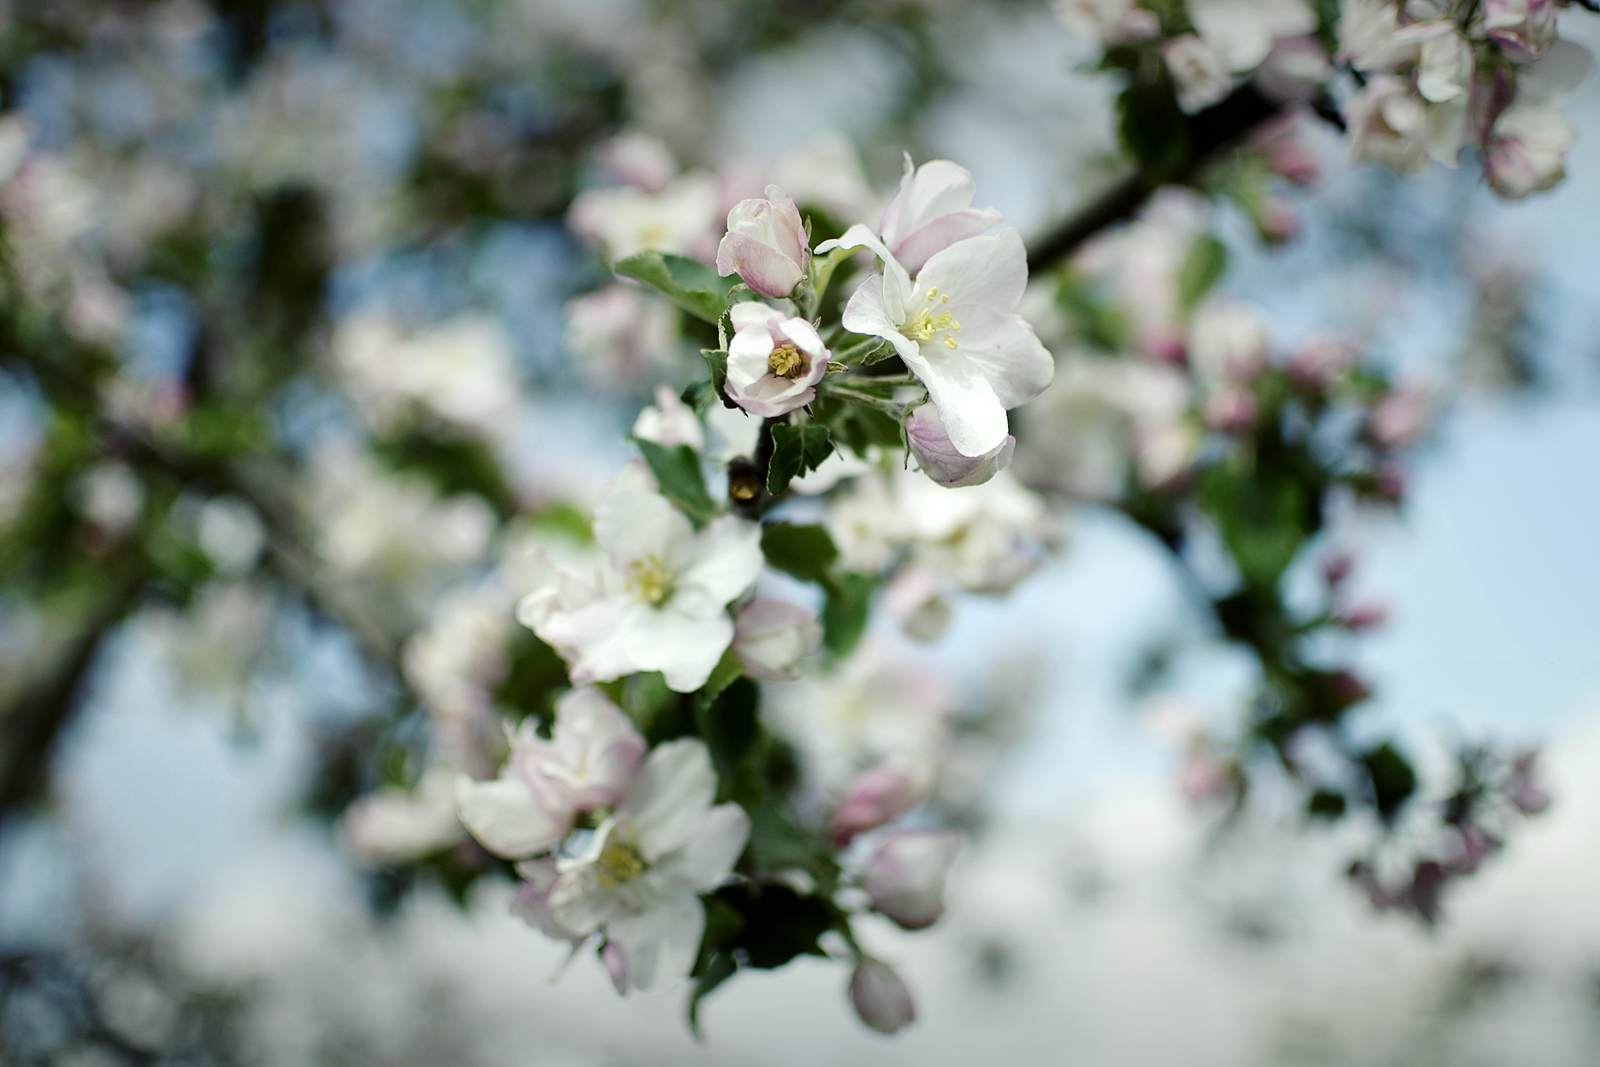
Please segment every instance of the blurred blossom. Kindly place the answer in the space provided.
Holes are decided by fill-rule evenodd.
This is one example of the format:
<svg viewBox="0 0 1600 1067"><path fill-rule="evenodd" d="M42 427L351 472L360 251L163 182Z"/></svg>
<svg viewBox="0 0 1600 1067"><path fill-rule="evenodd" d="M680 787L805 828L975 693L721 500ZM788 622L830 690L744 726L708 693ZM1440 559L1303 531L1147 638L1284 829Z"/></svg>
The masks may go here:
<svg viewBox="0 0 1600 1067"><path fill-rule="evenodd" d="M1392 76L1381 75L1372 78L1345 106L1345 118L1349 131L1349 156L1352 161L1370 160L1386 164L1406 175L1416 175L1427 169L1429 162L1426 125L1427 113L1423 102L1406 83Z"/></svg>
<svg viewBox="0 0 1600 1067"><path fill-rule="evenodd" d="M1246 387L1228 386L1207 396L1202 406L1202 417L1209 428L1230 434L1243 434L1253 428L1257 415L1257 403L1254 395Z"/></svg>
<svg viewBox="0 0 1600 1067"><path fill-rule="evenodd" d="M1187 114L1195 114L1226 97L1232 85L1231 69L1225 56L1209 41L1194 34L1183 34L1162 43L1161 56L1176 86L1180 108Z"/></svg>
<svg viewBox="0 0 1600 1067"><path fill-rule="evenodd" d="M143 482L132 468L123 463L102 463L91 468L79 480L74 493L77 507L86 518L108 536L118 539L135 524L143 510L146 494Z"/></svg>
<svg viewBox="0 0 1600 1067"><path fill-rule="evenodd" d="M698 452L705 449L704 431L698 418L668 386L658 385L655 392L656 404L642 409L635 422L632 431L635 437L669 448L686 444Z"/></svg>
<svg viewBox="0 0 1600 1067"><path fill-rule="evenodd" d="M567 220L574 232L599 245L612 263L641 251L652 250L689 256L709 262L714 258L717 239L722 229L716 178L705 171L689 171L675 178L658 192L648 192L631 186L585 190L574 199Z"/></svg>
<svg viewBox="0 0 1600 1067"><path fill-rule="evenodd" d="M156 610L145 621L188 688L225 696L243 688L271 645L277 615L275 598L270 589L254 581L218 580L204 584L182 610Z"/></svg>
<svg viewBox="0 0 1600 1067"><path fill-rule="evenodd" d="M197 533L200 546L221 572L236 573L247 571L254 566L266 542L266 531L258 514L248 503L232 497L217 497L207 501L200 511L197 523Z"/></svg>
<svg viewBox="0 0 1600 1067"><path fill-rule="evenodd" d="M1052 9L1058 18L1068 29L1098 41L1106 47L1156 38L1160 32L1159 20L1154 12L1144 9L1132 0L1053 0Z"/></svg>
<svg viewBox="0 0 1600 1067"><path fill-rule="evenodd" d="M1334 337L1314 337L1301 344L1287 363L1287 371L1297 384L1310 389L1325 390L1355 367L1360 359L1360 352L1348 341Z"/></svg>
<svg viewBox="0 0 1600 1067"><path fill-rule="evenodd" d="M1484 165L1490 183L1501 196L1516 199L1552 188L1564 178L1566 154L1576 137L1575 127L1557 110L1547 104L1520 101L1505 110L1495 122L1485 149Z"/></svg>
<svg viewBox="0 0 1600 1067"><path fill-rule="evenodd" d="M677 312L659 298L629 284L618 283L570 300L566 306L565 345L577 358L580 371L592 386L609 393L626 391L636 380L664 371L676 362Z"/></svg>
<svg viewBox="0 0 1600 1067"><path fill-rule="evenodd" d="M774 598L759 598L739 608L732 648L742 663L746 674L757 681L776 682L793 681L800 677L799 662L804 656L817 650L822 642L823 632L816 612L788 601Z"/></svg>
<svg viewBox="0 0 1600 1067"><path fill-rule="evenodd" d="M508 339L497 321L484 315L466 315L432 326L407 338L394 320L383 314L363 313L347 318L335 333L333 351L340 373L361 406L366 419L377 429L390 432L415 412L424 412L453 428L467 432L487 434L506 424L520 390Z"/></svg>
<svg viewBox="0 0 1600 1067"><path fill-rule="evenodd" d="M1433 389L1428 383L1415 382L1391 390L1371 411L1368 418L1367 429L1373 440L1386 449L1402 448L1419 440L1427 432Z"/></svg>
<svg viewBox="0 0 1600 1067"><path fill-rule="evenodd" d="M1217 387L1233 384L1247 384L1267 366L1268 343L1265 325L1256 311L1241 304L1213 301L1204 305L1197 311L1190 329L1188 348L1191 363L1202 379Z"/></svg>
<svg viewBox="0 0 1600 1067"><path fill-rule="evenodd" d="M921 929L935 923L944 912L943 894L948 870L960 846L960 834L951 830L902 830L891 832L885 836L862 872L861 883L869 895L874 908L907 930Z"/></svg>
<svg viewBox="0 0 1600 1067"><path fill-rule="evenodd" d="M884 1034L895 1034L915 1020L915 1009L909 991L896 972L886 964L870 957L863 957L857 965L851 979L849 988L852 1003L861 1019L871 1028Z"/></svg>
<svg viewBox="0 0 1600 1067"><path fill-rule="evenodd" d="M400 863L434 854L465 839L466 831L457 817L451 774L436 768L426 774L414 790L386 788L360 798L347 809L341 820L341 832L347 845L359 859L372 863Z"/></svg>
<svg viewBox="0 0 1600 1067"><path fill-rule="evenodd" d="M837 220L847 223L866 220L880 202L864 175L859 154L854 144L840 132L829 130L817 133L776 161L771 168L771 181L788 192L801 207L812 206L825 210Z"/></svg>
<svg viewBox="0 0 1600 1067"><path fill-rule="evenodd" d="M618 182L652 193L661 191L679 172L678 163L668 146L659 138L649 133L635 130L620 134L603 144L598 151L599 160L609 175Z"/></svg>
<svg viewBox="0 0 1600 1067"><path fill-rule="evenodd" d="M1280 37L1254 74L1255 83L1269 97L1287 103L1309 103L1321 93L1333 71L1328 54L1315 36Z"/></svg>
<svg viewBox="0 0 1600 1067"><path fill-rule="evenodd" d="M857 777L846 790L842 801L831 817L830 828L836 845L846 845L857 836L897 819L918 805L928 796L932 784L926 769L888 763L870 768Z"/></svg>
<svg viewBox="0 0 1600 1067"><path fill-rule="evenodd" d="M1317 17L1310 4L1302 0L1186 0L1189 18L1202 38L1220 53L1229 71L1240 73L1254 69L1267 58L1277 39L1300 38L1317 30Z"/></svg>

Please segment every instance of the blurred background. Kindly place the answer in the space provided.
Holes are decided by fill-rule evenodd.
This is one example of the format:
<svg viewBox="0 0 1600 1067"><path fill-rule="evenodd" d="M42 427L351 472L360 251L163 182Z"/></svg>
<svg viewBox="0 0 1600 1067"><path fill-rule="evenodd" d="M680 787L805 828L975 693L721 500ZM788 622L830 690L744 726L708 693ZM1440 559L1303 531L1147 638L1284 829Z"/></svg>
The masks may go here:
<svg viewBox="0 0 1600 1067"><path fill-rule="evenodd" d="M868 923L862 937L908 979L920 1021L892 1040L863 1030L841 999L846 974L821 959L742 977L706 1002L697 1044L675 993L618 999L601 970L508 915L510 881L450 862L408 866L460 840L449 806L350 805L390 784L427 796L441 751L473 752L474 709L551 688L560 666L516 634L510 607L527 588L526 546L558 542L632 453L623 438L659 383L681 387L697 374L693 330L636 290L608 287L604 261L648 245L704 256L730 203L774 179L844 222L874 218L897 183L902 157L955 159L1025 238L1045 234L1119 174L1111 79L1051 8L1023 0L129 0L0 0L0 203L7 265L0 395L0 805L0 1063L629 1065L634 1063L1591 1064L1600 1051L1600 566L1600 90L1589 80L1565 106L1580 135L1563 186L1522 203L1497 201L1472 166L1409 178L1346 161L1337 133L1306 119L1297 144L1315 178L1250 177L1250 197L1218 180L1151 206L1227 250L1216 293L1257 309L1281 349L1337 331L1427 396L1428 430L1410 450L1400 509L1337 506L1288 581L1335 549L1357 558L1350 595L1387 619L1339 645L1374 693L1351 729L1400 736L1423 753L1479 742L1540 749L1550 807L1445 899L1434 924L1378 907L1344 875L1362 828L1305 818L1265 784L1246 813L1209 806L1201 739L1239 719L1260 665L1221 635L1174 558L1100 482L1140 459L1018 431L1081 462L1069 485L1026 474L1049 516L1051 551L1003 597L958 591L942 633L877 617L866 647L917 671L962 723L941 803L969 831L938 927L916 934ZM1565 13L1562 36L1600 47L1600 25ZM1059 359L1074 330L1034 322Z"/></svg>

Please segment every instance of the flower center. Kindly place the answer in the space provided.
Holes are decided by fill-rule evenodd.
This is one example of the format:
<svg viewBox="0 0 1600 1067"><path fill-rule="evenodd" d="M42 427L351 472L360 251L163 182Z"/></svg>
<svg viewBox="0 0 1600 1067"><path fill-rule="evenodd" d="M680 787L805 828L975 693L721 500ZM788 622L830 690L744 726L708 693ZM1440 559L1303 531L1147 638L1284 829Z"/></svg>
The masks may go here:
<svg viewBox="0 0 1600 1067"><path fill-rule="evenodd" d="M636 878L646 870L647 864L635 843L613 834L603 848L596 862L596 873L599 881L608 889L613 889Z"/></svg>
<svg viewBox="0 0 1600 1067"><path fill-rule="evenodd" d="M672 595L675 577L662 563L654 553L643 558L634 560L627 565L625 581L626 587L633 591L640 601L658 607Z"/></svg>
<svg viewBox="0 0 1600 1067"><path fill-rule="evenodd" d="M775 375L793 380L806 372L806 359L793 343L785 342L776 346L770 354L768 361L770 371Z"/></svg>
<svg viewBox="0 0 1600 1067"><path fill-rule="evenodd" d="M927 306L920 308L901 329L902 334L908 338L920 342L932 340L936 334L943 333L943 343L947 348L954 349L958 346L954 335L960 332L962 325L947 311L941 311L935 314L933 308L950 301L948 294L940 294L936 286L929 290L926 300Z"/></svg>

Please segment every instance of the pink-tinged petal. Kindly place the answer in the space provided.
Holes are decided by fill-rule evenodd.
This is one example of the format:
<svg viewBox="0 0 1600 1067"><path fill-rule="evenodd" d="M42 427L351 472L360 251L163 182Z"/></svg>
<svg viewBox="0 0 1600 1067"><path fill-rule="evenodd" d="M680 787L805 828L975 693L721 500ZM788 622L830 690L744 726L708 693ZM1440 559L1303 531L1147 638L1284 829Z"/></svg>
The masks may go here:
<svg viewBox="0 0 1600 1067"><path fill-rule="evenodd" d="M992 209L967 209L938 217L914 232L891 249L906 270L914 273L922 269L933 256L963 240L975 237L1003 222L1003 215Z"/></svg>
<svg viewBox="0 0 1600 1067"><path fill-rule="evenodd" d="M627 985L644 992L663 987L687 977L696 957L704 930L704 910L697 896L687 892L636 915L619 916L607 924L606 934L609 940L621 946L626 958Z"/></svg>
<svg viewBox="0 0 1600 1067"><path fill-rule="evenodd" d="M843 802L829 823L836 843L842 847L856 836L878 827L904 814L922 801L927 791L925 782L902 767L880 765L863 772L852 784Z"/></svg>
<svg viewBox="0 0 1600 1067"><path fill-rule="evenodd" d="M982 484L1010 465L1015 447L1015 438L1009 435L1001 445L982 456L970 457L961 454L953 444L936 405L930 402L916 409L907 421L907 438L921 470L936 483L953 489Z"/></svg>
<svg viewBox="0 0 1600 1067"><path fill-rule="evenodd" d="M759 325L764 326L785 318L782 312L758 301L744 301L734 304L730 310L730 317L735 331L742 332Z"/></svg>
<svg viewBox="0 0 1600 1067"><path fill-rule="evenodd" d="M941 306L965 324L961 311L976 306L1007 314L1013 312L1025 291L1028 276L1026 250L1018 232L1013 227L993 236L973 237L955 244L932 257L918 275L917 290L924 293L936 287L951 303Z"/></svg>
<svg viewBox="0 0 1600 1067"><path fill-rule="evenodd" d="M733 273L723 269L724 261L736 266L740 277L755 292L774 298L784 298L794 291L804 276L804 270L800 265L777 250L745 235L730 233L724 236L718 252L718 269L721 274Z"/></svg>
<svg viewBox="0 0 1600 1067"><path fill-rule="evenodd" d="M891 833L882 842L863 872L861 885L870 896L874 908L905 929L913 930L928 927L944 913L943 894L947 872L959 848L960 834L950 830L908 830Z"/></svg>
<svg viewBox="0 0 1600 1067"><path fill-rule="evenodd" d="M800 350L813 357L819 357L826 353L826 349L815 327L810 323L800 318L786 318L775 324L776 331L795 345Z"/></svg>
<svg viewBox="0 0 1600 1067"><path fill-rule="evenodd" d="M696 836L714 801L717 781L705 744L698 739L686 738L661 744L649 754L616 812L619 823L631 824L638 837L637 845L644 858L652 863L683 847Z"/></svg>
<svg viewBox="0 0 1600 1067"><path fill-rule="evenodd" d="M600 953L601 959L619 995L625 995L628 989L628 956L620 943L615 941L607 941Z"/></svg>
<svg viewBox="0 0 1600 1067"><path fill-rule="evenodd" d="M463 774L456 783L456 802L461 821L485 849L498 856L509 859L527 857L553 847L571 830L572 812L547 810L518 776L508 776L480 783Z"/></svg>
<svg viewBox="0 0 1600 1067"><path fill-rule="evenodd" d="M989 382L974 362L959 351L948 351L930 346L913 357L904 357L909 368L926 386L933 401L939 407L952 443L962 455L981 457L1003 443L1008 434L1008 422L1004 407Z"/></svg>
<svg viewBox="0 0 1600 1067"><path fill-rule="evenodd" d="M760 681L792 681L799 677L798 660L820 647L823 632L816 612L792 602L775 598L760 598L744 606L738 616L733 647L750 677Z"/></svg>
<svg viewBox="0 0 1600 1067"><path fill-rule="evenodd" d="M884 963L870 957L863 957L853 973L849 989L852 1003L863 1022L876 1031L892 1035L915 1021L915 1009L908 989L896 973Z"/></svg>

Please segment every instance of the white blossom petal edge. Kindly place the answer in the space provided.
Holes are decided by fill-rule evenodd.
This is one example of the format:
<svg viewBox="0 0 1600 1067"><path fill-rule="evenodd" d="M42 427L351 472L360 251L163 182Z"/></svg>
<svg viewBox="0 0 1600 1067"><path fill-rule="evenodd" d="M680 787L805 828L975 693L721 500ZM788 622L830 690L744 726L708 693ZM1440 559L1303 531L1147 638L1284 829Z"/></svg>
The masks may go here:
<svg viewBox="0 0 1600 1067"><path fill-rule="evenodd" d="M602 931L609 944L620 946L621 988L648 990L687 975L697 953L705 922L698 894L718 887L729 875L749 836L749 819L737 804L713 805L717 781L704 742L686 738L658 746L647 759L612 817L598 828L581 854L557 858L558 878L547 899L552 918L576 937Z"/></svg>
<svg viewBox="0 0 1600 1067"><path fill-rule="evenodd" d="M530 593L518 606L518 617L567 660L574 685L613 680L631 673L661 671L671 689L688 693L702 686L733 639L734 625L725 607L752 586L762 566L759 526L734 516L721 516L696 533L682 513L660 494L625 484L613 490L597 507L594 528L596 540L609 557L609 570L592 581L572 571L563 571L549 584Z"/></svg>
<svg viewBox="0 0 1600 1067"><path fill-rule="evenodd" d="M1055 363L1027 323L1013 314L1027 282L1026 248L1013 227L995 235L963 239L931 257L914 280L865 226L852 226L839 240L819 246L819 253L831 247L867 247L884 260L884 274L869 278L851 297L841 321L852 332L878 336L890 342L911 371L923 382L942 415L952 443L963 456L980 457L1002 445L1009 433L1005 411L1033 399L1050 384Z"/></svg>

